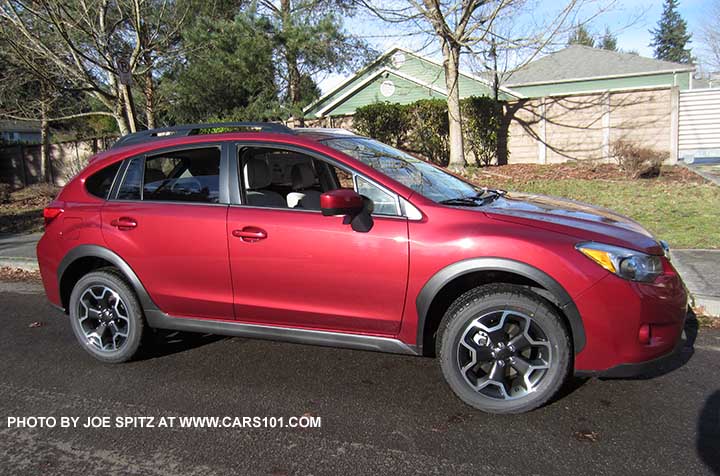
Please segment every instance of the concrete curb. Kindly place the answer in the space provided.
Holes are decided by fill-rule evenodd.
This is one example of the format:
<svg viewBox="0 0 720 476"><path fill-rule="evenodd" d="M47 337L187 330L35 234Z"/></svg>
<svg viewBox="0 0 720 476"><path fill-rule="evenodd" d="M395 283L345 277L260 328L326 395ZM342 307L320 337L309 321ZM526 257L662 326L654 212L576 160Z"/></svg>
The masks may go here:
<svg viewBox="0 0 720 476"><path fill-rule="evenodd" d="M712 296L707 296L699 294L692 295L695 308L700 311L704 315L717 318L720 317L720 298Z"/></svg>
<svg viewBox="0 0 720 476"><path fill-rule="evenodd" d="M15 257L2 257L0 260L0 267L7 267L20 269L32 272L39 271L39 267L36 259L31 258Z"/></svg>
<svg viewBox="0 0 720 476"><path fill-rule="evenodd" d="M707 180L716 185L720 186L720 177L701 171L685 163L679 162L678 165L682 166L703 178Z"/></svg>

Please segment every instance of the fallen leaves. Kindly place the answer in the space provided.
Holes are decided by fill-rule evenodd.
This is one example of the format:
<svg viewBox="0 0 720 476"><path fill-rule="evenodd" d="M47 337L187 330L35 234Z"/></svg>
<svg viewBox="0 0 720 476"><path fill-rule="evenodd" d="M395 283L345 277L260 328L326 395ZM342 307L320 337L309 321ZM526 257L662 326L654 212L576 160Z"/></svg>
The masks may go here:
<svg viewBox="0 0 720 476"><path fill-rule="evenodd" d="M581 431L577 431L572 434L578 441L585 442L590 442L594 443L598 441L599 437L599 432L582 430Z"/></svg>
<svg viewBox="0 0 720 476"><path fill-rule="evenodd" d="M39 271L29 271L22 269L18 268L4 267L0 267L0 281L10 281L14 282L19 281L33 281L37 282L41 281L41 277Z"/></svg>

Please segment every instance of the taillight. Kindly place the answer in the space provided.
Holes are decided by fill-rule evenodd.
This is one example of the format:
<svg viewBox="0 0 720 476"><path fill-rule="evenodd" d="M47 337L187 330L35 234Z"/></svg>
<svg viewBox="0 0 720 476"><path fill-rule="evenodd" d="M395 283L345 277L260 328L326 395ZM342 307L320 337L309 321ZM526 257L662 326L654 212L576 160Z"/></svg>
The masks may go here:
<svg viewBox="0 0 720 476"><path fill-rule="evenodd" d="M49 225L54 219L64 212L64 208L50 206L43 209L43 214L45 226Z"/></svg>

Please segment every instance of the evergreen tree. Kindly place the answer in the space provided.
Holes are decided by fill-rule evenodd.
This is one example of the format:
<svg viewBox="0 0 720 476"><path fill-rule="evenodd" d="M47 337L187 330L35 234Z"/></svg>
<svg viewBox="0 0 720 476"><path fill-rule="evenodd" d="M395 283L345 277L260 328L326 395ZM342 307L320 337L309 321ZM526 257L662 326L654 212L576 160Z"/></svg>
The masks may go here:
<svg viewBox="0 0 720 476"><path fill-rule="evenodd" d="M653 40L650 46L654 47L654 54L655 58L662 60L680 63L691 63L693 59L690 48L686 48L690 42L691 35L687 30L687 23L680 15L677 9L678 5L678 0L665 0L662 17L658 23L658 27L650 31L653 36Z"/></svg>
<svg viewBox="0 0 720 476"><path fill-rule="evenodd" d="M183 123L206 122L217 120L261 120L278 118L278 94L275 82L276 71L272 54L271 26L265 19L250 11L238 13L234 18L210 15L194 18L193 23L183 33L183 42L187 51L185 61L176 65L161 81L161 95L165 100L162 123Z"/></svg>
<svg viewBox="0 0 720 476"><path fill-rule="evenodd" d="M584 24L577 24L571 34L568 40L567 44L568 46L577 44L578 45L593 47L595 46L595 40L593 36Z"/></svg>
<svg viewBox="0 0 720 476"><path fill-rule="evenodd" d="M331 72L339 73L355 71L377 55L364 40L352 36L345 30L343 17L351 17L355 12L354 4L345 0L261 0L257 3L259 11L272 24L272 37L274 42L275 62L280 88L286 92L283 96L285 109L298 118L302 118L302 108L316 98L317 87L312 79L320 74Z"/></svg>
<svg viewBox="0 0 720 476"><path fill-rule="evenodd" d="M617 38L610 31L607 26L604 33L601 38L599 42L598 47L606 50L614 51L618 51L617 42Z"/></svg>

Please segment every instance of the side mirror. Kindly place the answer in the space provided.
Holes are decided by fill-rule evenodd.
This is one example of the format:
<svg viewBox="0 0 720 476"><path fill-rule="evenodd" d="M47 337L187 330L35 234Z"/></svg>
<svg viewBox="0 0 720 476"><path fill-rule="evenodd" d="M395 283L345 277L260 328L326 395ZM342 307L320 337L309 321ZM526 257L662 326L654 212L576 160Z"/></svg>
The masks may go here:
<svg viewBox="0 0 720 476"><path fill-rule="evenodd" d="M371 215L373 210L373 204L371 200L357 193L351 189L336 189L322 194L320 198L320 204L323 215L330 216L345 215L344 224L350 224L353 230L357 232L368 232L373 226L373 220Z"/></svg>
<svg viewBox="0 0 720 476"><path fill-rule="evenodd" d="M353 216L359 213L363 210L364 205L362 196L351 189L335 189L322 194L320 198L320 205L323 215L327 216L342 215L349 215Z"/></svg>

